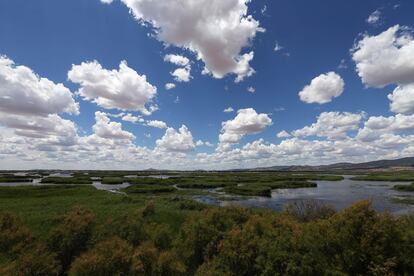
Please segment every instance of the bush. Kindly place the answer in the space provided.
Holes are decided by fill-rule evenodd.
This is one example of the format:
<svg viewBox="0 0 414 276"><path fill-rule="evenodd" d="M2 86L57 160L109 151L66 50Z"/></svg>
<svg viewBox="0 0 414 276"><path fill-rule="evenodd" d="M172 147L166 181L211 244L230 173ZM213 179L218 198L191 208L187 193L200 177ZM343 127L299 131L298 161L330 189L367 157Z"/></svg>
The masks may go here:
<svg viewBox="0 0 414 276"><path fill-rule="evenodd" d="M5 212L0 214L0 253L7 253L13 255L18 253L23 250L25 246L30 245L33 239L30 230L22 224L20 220L13 214L9 212Z"/></svg>
<svg viewBox="0 0 414 276"><path fill-rule="evenodd" d="M330 217L336 213L334 208L319 201L315 200L299 200L291 203L286 206L284 211L289 215L301 221L306 222L318 219L325 219Z"/></svg>
<svg viewBox="0 0 414 276"><path fill-rule="evenodd" d="M0 275L25 275L48 276L59 275L61 270L58 262L56 259L56 255L47 250L45 246L41 245L38 245L34 248L26 251L18 257L16 261L15 261L10 264L6 268L0 269Z"/></svg>
<svg viewBox="0 0 414 276"><path fill-rule="evenodd" d="M159 254L158 250L152 242L146 241L141 244L135 251L132 257L132 261L131 272L134 275L154 275L157 269L157 263Z"/></svg>
<svg viewBox="0 0 414 276"><path fill-rule="evenodd" d="M113 237L112 239L98 243L92 249L81 255L74 261L68 275L75 275L79 276L84 275L86 276L91 275L128 275L131 263L132 247L125 241L117 237Z"/></svg>
<svg viewBox="0 0 414 276"><path fill-rule="evenodd" d="M225 233L237 225L241 225L247 221L250 214L251 214L248 209L238 208L226 208L222 209L218 208L213 208L204 210L188 218L182 226L179 235L176 245L181 258L185 261L190 271L195 271L204 261L209 259L217 253L219 244L224 237Z"/></svg>
<svg viewBox="0 0 414 276"><path fill-rule="evenodd" d="M149 201L144 207L139 210L139 214L144 218L155 214L155 205L154 201Z"/></svg>
<svg viewBox="0 0 414 276"><path fill-rule="evenodd" d="M194 200L186 200L184 199L179 201L179 209L182 210L195 210L199 211L204 209L207 207L206 205L201 203Z"/></svg>
<svg viewBox="0 0 414 276"><path fill-rule="evenodd" d="M150 223L145 226L145 231L150 239L158 249L162 250L169 249L171 246L174 236L174 234L168 225L162 224Z"/></svg>
<svg viewBox="0 0 414 276"><path fill-rule="evenodd" d="M112 219L109 220L100 227L96 232L95 240L100 241L105 240L113 236L117 236L134 246L140 245L139 244L148 238L144 228L144 221L141 216L137 216L127 215L128 216L123 216L114 220Z"/></svg>
<svg viewBox="0 0 414 276"><path fill-rule="evenodd" d="M165 251L160 253L158 260L157 266L158 274L164 276L172 276L187 275L185 274L186 270L186 267L183 262L176 253L177 252L171 251Z"/></svg>
<svg viewBox="0 0 414 276"><path fill-rule="evenodd" d="M69 267L74 257L78 256L81 252L85 250L92 236L92 232L95 218L94 214L90 211L81 207L74 207L73 209L62 217L62 221L58 227L53 230L48 240L49 249L57 254L58 258L61 261L62 267L65 271Z"/></svg>

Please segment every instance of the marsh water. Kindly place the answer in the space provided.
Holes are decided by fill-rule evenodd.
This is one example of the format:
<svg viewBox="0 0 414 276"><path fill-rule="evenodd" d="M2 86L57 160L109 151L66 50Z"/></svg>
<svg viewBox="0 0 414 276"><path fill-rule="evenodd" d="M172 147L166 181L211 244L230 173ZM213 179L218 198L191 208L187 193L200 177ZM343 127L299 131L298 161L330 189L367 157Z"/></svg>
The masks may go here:
<svg viewBox="0 0 414 276"><path fill-rule="evenodd" d="M219 192L215 189L208 190L213 194L210 196L194 196L196 200L204 203L222 206L230 206L234 205L267 208L275 210L282 210L286 204L300 200L316 200L331 205L338 210L345 208L353 204L354 202L367 199L371 200L374 208L379 211L389 211L395 214L404 214L414 212L414 204L409 204L397 202L399 200L409 200L414 203L414 193L401 191L393 190L393 186L398 184L409 185L409 182L368 181L356 181L350 180L351 176L343 176L346 178L341 181L316 181L318 187L314 188L286 189L277 189L272 191L271 197L245 197L228 195ZM128 187L128 183L117 185L109 185L101 184L100 181L93 181L93 186L97 189L117 193L123 193L118 190ZM33 182L0 183L0 187L11 186L23 186L52 185L54 184L41 184L39 179L34 179ZM158 175L148 176L154 178L167 178L170 176Z"/></svg>
<svg viewBox="0 0 414 276"><path fill-rule="evenodd" d="M343 209L358 201L367 199L371 200L374 208L379 211L388 211L397 214L404 214L414 212L414 205L395 202L399 199L410 199L414 200L414 193L392 190L393 186L398 184L407 185L411 183L405 182L364 181L354 181L349 178L352 176L345 176L345 179L341 181L316 181L318 187L314 188L286 189L280 189L272 190L272 197L232 197L229 201L222 197L199 196L195 199L205 203L223 206L229 206L236 205L267 208L275 210L282 210L285 205L291 202L302 200L316 200L330 205L339 210Z"/></svg>

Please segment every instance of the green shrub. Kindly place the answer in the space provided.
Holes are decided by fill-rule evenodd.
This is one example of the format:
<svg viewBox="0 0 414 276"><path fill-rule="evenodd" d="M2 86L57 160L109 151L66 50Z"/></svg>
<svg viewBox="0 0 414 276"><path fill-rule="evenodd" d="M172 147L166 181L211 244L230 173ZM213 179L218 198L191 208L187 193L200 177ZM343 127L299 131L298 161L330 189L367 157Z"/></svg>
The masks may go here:
<svg viewBox="0 0 414 276"><path fill-rule="evenodd" d="M84 185L88 184L92 184L92 180L88 177L46 177L41 180L41 183L52 184L67 184L67 185L71 184Z"/></svg>
<svg viewBox="0 0 414 276"><path fill-rule="evenodd" d="M395 185L394 188L396 190L403 191L414 192L414 183L410 185Z"/></svg>
<svg viewBox="0 0 414 276"><path fill-rule="evenodd" d="M159 251L151 241L144 242L138 247L135 250L132 257L131 273L134 275L156 275L158 258L159 258Z"/></svg>
<svg viewBox="0 0 414 276"><path fill-rule="evenodd" d="M27 246L31 243L33 239L30 230L25 226L22 223L15 215L9 212L4 212L0 214L0 253L7 253L12 255L16 254L20 252Z"/></svg>
<svg viewBox="0 0 414 276"><path fill-rule="evenodd" d="M226 208L222 209L218 208L213 208L204 210L188 218L182 226L180 230L179 237L176 241L177 251L185 262L190 271L194 271L206 260L217 254L220 241L222 240L226 232L235 226L244 224L251 213L248 209L236 208Z"/></svg>
<svg viewBox="0 0 414 276"><path fill-rule="evenodd" d="M41 245L38 245L33 248L25 251L25 252L18 256L17 260L12 262L3 269L0 268L0 275L25 275L29 276L33 275L40 276L47 276L60 275L61 269L59 263L56 259L56 255L47 250L45 246Z"/></svg>
<svg viewBox="0 0 414 276"><path fill-rule="evenodd" d="M138 210L138 213L142 216L140 217L145 218L147 217L155 214L155 205L154 201L150 200L152 201L147 202L147 204L142 208Z"/></svg>
<svg viewBox="0 0 414 276"><path fill-rule="evenodd" d="M139 184L135 184L137 185L132 185L124 189L127 193L150 194L153 193L168 193L176 191L176 188L171 186L153 185Z"/></svg>
<svg viewBox="0 0 414 276"><path fill-rule="evenodd" d="M167 276L172 276L189 275L187 274L186 273L186 267L176 252L172 251L163 251L165 252L161 252L158 258L157 267L157 273L158 275Z"/></svg>
<svg viewBox="0 0 414 276"><path fill-rule="evenodd" d="M85 275L85 276L94 275L128 275L131 264L131 258L133 250L131 246L125 241L117 237L113 237L112 239L98 243L90 250L84 253L74 260L68 275L80 276Z"/></svg>
<svg viewBox="0 0 414 276"><path fill-rule="evenodd" d="M295 201L287 205L284 210L288 215L297 219L301 221L306 222L318 219L325 219L330 217L336 213L334 208L319 201L313 200L298 200L300 201Z"/></svg>
<svg viewBox="0 0 414 276"><path fill-rule="evenodd" d="M48 245L51 251L56 253L61 263L64 270L69 267L73 259L85 250L92 236L92 232L94 224L95 216L92 212L82 207L75 207L61 218L61 223L52 231L48 240Z"/></svg>
<svg viewBox="0 0 414 276"><path fill-rule="evenodd" d="M123 184L125 181L126 180L122 177L103 177L101 181L102 184L115 185L119 184Z"/></svg>
<svg viewBox="0 0 414 276"><path fill-rule="evenodd" d="M202 210L206 208L206 205L198 202L194 200L186 200L184 199L179 201L179 209L182 210L198 210L198 211Z"/></svg>
<svg viewBox="0 0 414 276"><path fill-rule="evenodd" d="M112 219L112 218L98 228L95 235L95 240L100 241L108 239L114 236L117 236L134 246L140 245L139 244L148 238L144 228L145 222L141 216L142 215L126 215L118 218Z"/></svg>
<svg viewBox="0 0 414 276"><path fill-rule="evenodd" d="M158 249L163 250L169 249L171 247L174 236L174 234L168 225L162 224L153 223L149 223L145 225L145 231L147 235L149 238Z"/></svg>

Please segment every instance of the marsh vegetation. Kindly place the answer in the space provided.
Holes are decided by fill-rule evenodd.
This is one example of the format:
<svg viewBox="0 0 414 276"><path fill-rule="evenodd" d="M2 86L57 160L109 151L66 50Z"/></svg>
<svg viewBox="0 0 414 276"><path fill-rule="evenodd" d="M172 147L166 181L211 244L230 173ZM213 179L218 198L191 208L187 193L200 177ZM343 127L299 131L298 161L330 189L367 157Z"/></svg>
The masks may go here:
<svg viewBox="0 0 414 276"><path fill-rule="evenodd" d="M257 197L268 198L278 191L312 190L326 182L339 189L344 184L343 177L330 174L302 173L240 172L209 172L163 173L162 177L138 172L75 172L66 177L45 175L41 183L56 184L20 187L0 187L0 275L322 275L412 275L414 270L414 218L412 214L398 216L375 211L370 201L361 201L340 211L318 200L298 200L287 203L282 211L277 212L267 209L232 207L218 207L201 203L192 199L197 195ZM116 194L96 189L91 185L96 179L116 187L118 183L129 183L128 187L122 189ZM410 197L401 197L400 200L411 201Z"/></svg>
<svg viewBox="0 0 414 276"><path fill-rule="evenodd" d="M414 218L410 216L395 217L385 213L377 213L367 201L360 202L338 213L330 207L313 202L301 203L289 206L282 212L240 208L221 208L204 205L184 198L182 194L160 194L155 197L149 195L133 194L126 196L111 194L85 186L58 186L54 187L26 187L0 188L1 205L0 226L0 275L222 275L288 275L347 274L351 275L384 274L414 274Z"/></svg>

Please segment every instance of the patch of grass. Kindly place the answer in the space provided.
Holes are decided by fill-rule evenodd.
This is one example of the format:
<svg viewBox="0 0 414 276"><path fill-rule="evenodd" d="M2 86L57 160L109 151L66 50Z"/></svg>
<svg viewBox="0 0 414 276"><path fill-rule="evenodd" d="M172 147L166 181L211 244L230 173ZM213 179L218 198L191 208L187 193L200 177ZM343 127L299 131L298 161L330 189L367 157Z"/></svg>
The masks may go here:
<svg viewBox="0 0 414 276"><path fill-rule="evenodd" d="M395 203L399 203L404 204L414 205L414 196L402 195L404 196L400 196L391 198L391 201Z"/></svg>
<svg viewBox="0 0 414 276"><path fill-rule="evenodd" d="M395 185L393 188L396 190L401 191L414 192L414 183L410 185Z"/></svg>
<svg viewBox="0 0 414 276"><path fill-rule="evenodd" d="M414 173L401 173L395 172L397 173L387 174L372 174L356 176L351 178L351 180L366 181L381 181L400 182L405 182L405 181L409 182L414 181Z"/></svg>
<svg viewBox="0 0 414 276"><path fill-rule="evenodd" d="M92 182L90 178L88 177L46 177L41 180L41 183L52 184L76 184L81 185L92 184Z"/></svg>
<svg viewBox="0 0 414 276"><path fill-rule="evenodd" d="M279 182L267 183L264 185L270 187L273 189L287 189L306 188L310 188L317 187L317 184L312 182L304 181L277 181Z"/></svg>
<svg viewBox="0 0 414 276"><path fill-rule="evenodd" d="M146 177L140 177L136 178L126 178L126 180L124 180L130 184L147 185L172 185L176 184L176 180L171 178L165 179L156 178Z"/></svg>
<svg viewBox="0 0 414 276"><path fill-rule="evenodd" d="M102 184L114 185L121 184L122 184L127 181L122 177L103 177L101 181Z"/></svg>
<svg viewBox="0 0 414 276"><path fill-rule="evenodd" d="M335 175L315 175L309 174L311 175L304 175L304 179L308 180L312 180L317 181L317 180L322 181L341 181L345 178L343 176Z"/></svg>
<svg viewBox="0 0 414 276"><path fill-rule="evenodd" d="M170 193L176 191L176 188L170 186L154 185L144 185L141 184L137 185L133 185L128 187L122 190L128 193L148 194L149 193L153 194L154 193Z"/></svg>
<svg viewBox="0 0 414 276"><path fill-rule="evenodd" d="M34 180L31 178L29 178L25 176L24 177L16 176L1 176L0 179L0 183L3 182L3 183L26 182L31 182Z"/></svg>
<svg viewBox="0 0 414 276"><path fill-rule="evenodd" d="M226 186L226 184L220 183L181 183L176 185L180 188L197 189L207 189L218 188Z"/></svg>
<svg viewBox="0 0 414 276"><path fill-rule="evenodd" d="M98 225L104 223L110 218L117 218L135 213L146 204L149 200L153 199L153 193L133 193L126 195L115 194L104 191L98 190L91 186L81 185L55 185L51 186L38 186L0 187L0 212L6 211L10 211L21 217L24 222L32 229L35 235L42 239L47 236L50 230L59 223L58 217L67 212L74 206L83 206L93 211L96 215ZM154 216L154 221L168 224L173 229L178 229L185 218L189 213L193 212L191 208L180 208L181 201L172 201L170 194L162 194L157 194L155 205L156 213ZM205 208L210 208L210 206L205 206Z"/></svg>

